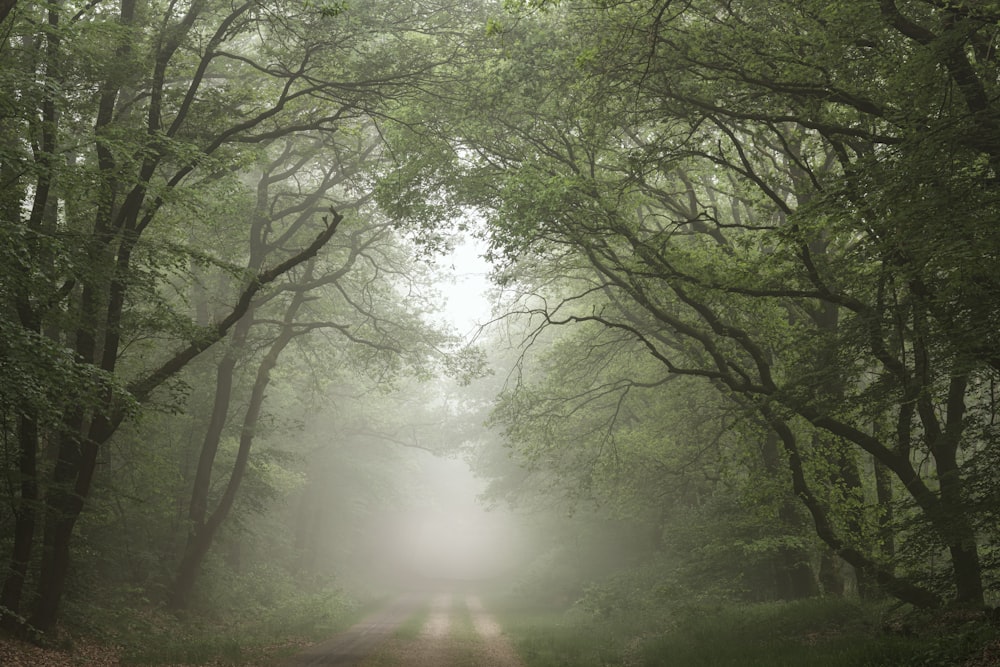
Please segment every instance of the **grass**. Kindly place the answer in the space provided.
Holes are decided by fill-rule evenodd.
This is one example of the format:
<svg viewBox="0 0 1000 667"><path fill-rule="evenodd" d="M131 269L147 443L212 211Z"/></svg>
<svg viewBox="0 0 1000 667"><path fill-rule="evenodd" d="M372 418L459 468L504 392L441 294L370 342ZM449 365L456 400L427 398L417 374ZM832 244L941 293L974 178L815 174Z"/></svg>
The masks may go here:
<svg viewBox="0 0 1000 667"><path fill-rule="evenodd" d="M632 631L626 619L597 620L581 614L552 609L521 608L497 604L492 606L495 614L513 643L516 650L527 667L602 667L619 663L624 645Z"/></svg>
<svg viewBox="0 0 1000 667"><path fill-rule="evenodd" d="M884 613L878 608L840 600L808 600L799 602L688 608L674 613L620 614L600 619L575 611L505 609L499 614L526 667L602 667L608 665L691 667L940 667L966 664L1000 639L998 629L977 619L939 624L928 620L922 630L908 637L882 631Z"/></svg>
<svg viewBox="0 0 1000 667"><path fill-rule="evenodd" d="M684 619L671 631L644 642L637 651L640 665L674 664L692 667L775 667L809 665L813 667L857 667L897 666L918 657L922 649L916 643L901 637L884 635L874 631L865 621L861 609L838 601L807 601L799 603L730 607L709 615Z"/></svg>
<svg viewBox="0 0 1000 667"><path fill-rule="evenodd" d="M477 658L481 654L479 649L482 641L475 628L473 620L468 608L461 599L457 598L453 601L451 618L450 635L452 639L450 646L451 664L455 667L477 667Z"/></svg>
<svg viewBox="0 0 1000 667"><path fill-rule="evenodd" d="M122 647L121 664L125 666L148 666L182 664L243 665L254 664L271 664L302 649L308 643L328 637L354 623L367 609L357 605L346 605L342 598L317 594L295 598L265 613L234 618L209 620L198 616L179 618L161 611L131 611L130 623L116 632L115 642Z"/></svg>
<svg viewBox="0 0 1000 667"><path fill-rule="evenodd" d="M371 655L363 661L362 667L388 667L395 663L395 654L399 647L407 642L413 641L419 637L430 616L430 607L425 603L408 617L394 632L392 638L381 646Z"/></svg>
<svg viewBox="0 0 1000 667"><path fill-rule="evenodd" d="M430 610L429 606L425 604L406 619L397 629L394 634L394 638L402 640L411 640L415 639L419 636L427 622L430 615Z"/></svg>

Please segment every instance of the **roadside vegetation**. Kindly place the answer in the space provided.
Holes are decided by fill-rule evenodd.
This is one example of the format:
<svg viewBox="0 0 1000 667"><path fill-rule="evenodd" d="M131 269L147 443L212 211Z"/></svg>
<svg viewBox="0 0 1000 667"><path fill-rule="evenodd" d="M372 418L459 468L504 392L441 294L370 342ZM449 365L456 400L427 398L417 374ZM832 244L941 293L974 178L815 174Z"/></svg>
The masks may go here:
<svg viewBox="0 0 1000 667"><path fill-rule="evenodd" d="M277 591L272 589L266 599L261 596L262 591L244 588L229 600L236 604L223 610L220 606L194 608L182 617L149 603L117 606L89 603L82 610L71 604L66 608L72 621L65 624L57 642L40 640L41 647L0 637L0 664L32 666L71 664L76 659L95 666L245 665L267 667L348 627L382 601L363 605L337 590L305 592L288 589Z"/></svg>
<svg viewBox="0 0 1000 667"><path fill-rule="evenodd" d="M703 603L659 610L623 611L599 618L578 608L567 610L522 607L510 602L497 608L503 624L526 667L602 667L613 664L628 667L802 667L976 667L1000 664L1000 630L983 618L960 613L936 618L890 610L887 606L826 599L749 604Z"/></svg>

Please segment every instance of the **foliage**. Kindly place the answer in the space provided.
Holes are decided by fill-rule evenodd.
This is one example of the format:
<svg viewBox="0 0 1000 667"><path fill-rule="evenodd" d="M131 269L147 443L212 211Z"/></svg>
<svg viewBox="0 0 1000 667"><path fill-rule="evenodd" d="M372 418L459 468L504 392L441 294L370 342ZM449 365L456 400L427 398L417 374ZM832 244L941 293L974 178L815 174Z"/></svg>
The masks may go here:
<svg viewBox="0 0 1000 667"><path fill-rule="evenodd" d="M918 636L904 636L890 629L902 623L880 607L835 600L813 600L749 605L690 605L686 607L663 609L659 613L627 611L606 617L584 617L552 611L541 612L522 609L513 604L501 615L527 667L618 664L645 665L681 664L688 665L853 665L860 666L921 665L963 665L983 654L996 639L996 631L980 618L946 628L928 624Z"/></svg>
<svg viewBox="0 0 1000 667"><path fill-rule="evenodd" d="M704 3L561 3L543 12L526 11L493 34L489 63L466 71L475 113L465 106L434 104L433 121L418 128L454 150L450 160L437 145L398 172L395 188L418 188L429 179L448 187L447 205L469 207L482 213L502 284L516 294L513 307L529 318L526 340L537 342L544 327L577 326L576 359L590 359L605 337L650 356L664 376L699 378L746 418L744 447L763 435L762 471L804 503L819 538L836 554L892 594L917 606L937 606L943 596L982 606L984 585L993 580L980 559L994 532L983 519L990 511L970 503L971 462L996 443L965 418L974 406L995 404L983 391L999 368L988 344L996 303L995 276L973 275L996 260L994 141L995 60L973 44L988 42L992 14L967 7L877 3ZM590 494L605 462L551 429L538 434L516 419L518 405L537 406L560 382L516 387L498 413L516 444L540 442L527 457L557 456ZM909 514L920 515L928 538L951 559L930 579L874 535ZM550 413L612 450L617 438L569 410ZM597 392L604 367L560 378ZM866 464L868 456L894 477L894 485L875 481ZM650 374L625 368L620 375L639 386L650 381ZM423 221L434 216L402 205L399 212ZM781 503L782 521L794 522L795 511ZM894 515L886 509L895 501L905 506ZM880 507L864 500L878 490Z"/></svg>
<svg viewBox="0 0 1000 667"><path fill-rule="evenodd" d="M159 613L130 610L133 617L144 618L143 624L132 623L129 630L114 637L114 641L123 646L122 663L138 665L202 664L220 661L236 664L281 658L305 643L325 638L346 627L358 617L358 605L336 591L288 591L282 600L269 600L263 608L254 606L256 613L214 622L206 627L204 619L191 619L181 622Z"/></svg>

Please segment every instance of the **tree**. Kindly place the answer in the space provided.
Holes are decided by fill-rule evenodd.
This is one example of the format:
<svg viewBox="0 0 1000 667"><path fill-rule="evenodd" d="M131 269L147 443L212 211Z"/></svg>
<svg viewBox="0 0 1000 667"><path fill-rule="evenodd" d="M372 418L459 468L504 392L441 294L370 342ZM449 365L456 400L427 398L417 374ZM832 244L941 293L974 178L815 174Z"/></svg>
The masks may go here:
<svg viewBox="0 0 1000 667"><path fill-rule="evenodd" d="M232 507L248 465L272 372L285 349L309 335L327 330L358 357L375 356L381 360L372 366L385 383L404 365L417 374L448 350L448 337L423 325L418 299L412 299L407 307L397 303L399 296L386 276L419 280L399 256L393 226L379 219L378 214L362 206L343 235L343 243L331 243L325 262L309 261L300 273L255 302L234 328L216 368L215 393L198 460L189 506L190 532L169 600L174 608L187 606L200 565ZM262 264L280 246L282 234L269 243L266 237L275 230L303 224L323 210L319 204L333 194L322 195L334 188L350 190L344 180L351 176L359 178L376 140L372 136L355 156L345 147L326 147L322 154L311 147L306 157L285 151L266 166L256 188L257 200L249 271ZM225 489L209 512L210 490L216 458L233 406L239 366L244 366L253 378L239 435L239 446ZM304 199L280 179L317 171L303 168L307 160L330 161L319 171L326 176L310 188ZM320 299L327 307L309 306ZM337 156L332 161L326 151Z"/></svg>
<svg viewBox="0 0 1000 667"><path fill-rule="evenodd" d="M887 562L862 532L859 454L870 456L894 475L909 504L950 558L951 594L959 604L982 605L983 589L978 536L988 528L969 493L971 462L995 449L995 438L969 428L971 406L992 405L979 388L997 371L986 324L995 318L995 278L979 271L995 262L994 142L993 57L980 47L995 17L980 7L914 3L902 10L894 3L707 3L577 3L523 16L498 28L495 56L475 81L477 109L454 112L441 139L462 147L457 161L425 160L419 181L450 185L452 201L480 208L488 218L495 255L590 269L590 275L552 304L538 302L537 314L551 324L597 323L633 338L670 374L700 377L744 408L754 410L782 444L794 492L810 512L818 534L837 554L895 596L922 607L938 605L939 596ZM931 471L915 465L925 454L935 462ZM513 263L509 281L520 279ZM411 215L434 216L415 207Z"/></svg>
<svg viewBox="0 0 1000 667"><path fill-rule="evenodd" d="M188 245L185 230L214 228L201 204L226 197L256 156L283 142L296 144L345 130L430 69L430 45L413 29L428 25L428 13L411 13L399 24L391 2L353 9L251 1L229 5L206 1L183 6L123 1L114 6L21 3L6 19L2 48L5 140L0 151L4 225L3 327L10 351L4 377L5 438L17 443L15 460L4 462L18 470L19 486L11 560L0 602L8 625L25 616L30 625L45 632L54 626L65 583L73 531L90 489L99 453L128 415L202 352L229 333L265 287L321 253L338 228L342 215L333 211L324 225L315 216L283 237L269 264L239 275L234 300L210 323L200 323L162 294L187 281L190 262L209 264L225 261L207 249ZM32 557L42 559L33 610L27 614L24 586ZM154 350L140 343L152 333L163 342ZM40 453L50 451L54 466L42 465ZM141 319L136 304L151 304Z"/></svg>
<svg viewBox="0 0 1000 667"><path fill-rule="evenodd" d="M590 511L611 520L645 527L647 559L664 559L663 573L687 590L698 583L706 589L751 597L793 599L815 595L818 583L810 565L816 551L804 528L805 514L791 492L777 442L749 411L695 380L665 372L629 334L590 322L566 331L551 331L546 317L526 306L543 301L584 312L604 306L593 294L574 307L560 300L560 294L580 294L589 277L559 265L536 268L538 272L558 274L562 279L545 281L544 287L520 297L510 308L529 317L521 334L525 347L492 416L520 469L491 463L482 473L494 479L494 492L515 502L527 498L530 505L566 507L568 512ZM719 527L691 532L688 523L695 514ZM528 268L517 273L527 286L544 282Z"/></svg>

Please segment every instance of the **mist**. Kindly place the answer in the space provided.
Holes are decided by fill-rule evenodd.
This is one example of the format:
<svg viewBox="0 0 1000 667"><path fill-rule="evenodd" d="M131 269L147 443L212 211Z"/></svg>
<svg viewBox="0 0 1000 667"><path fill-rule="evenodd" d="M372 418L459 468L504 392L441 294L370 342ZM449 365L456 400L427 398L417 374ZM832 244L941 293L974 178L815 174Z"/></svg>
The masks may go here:
<svg viewBox="0 0 1000 667"><path fill-rule="evenodd" d="M489 582L509 574L526 559L526 536L514 514L500 509L487 510L480 497L485 485L475 478L467 465L458 460L423 457L423 461L415 462L411 480L417 490L383 520L364 527L364 539L372 539L383 556L383 566L395 574L394 579L404 586L425 587L465 583Z"/></svg>
<svg viewBox="0 0 1000 667"><path fill-rule="evenodd" d="M0 665L491 666L989 666L1000 651L1000 72L996 1L632 0L0 0Z"/></svg>

